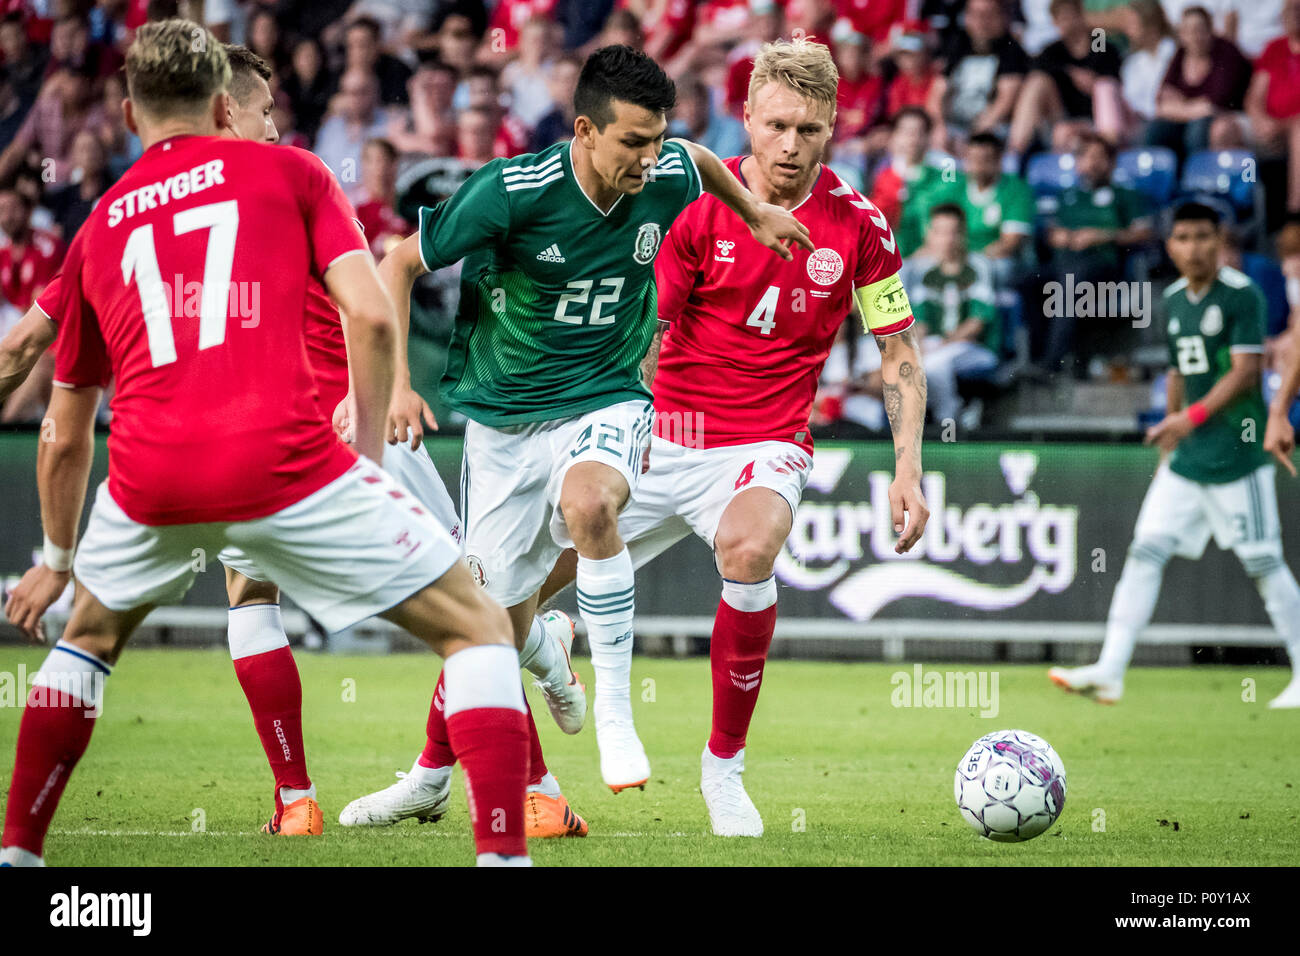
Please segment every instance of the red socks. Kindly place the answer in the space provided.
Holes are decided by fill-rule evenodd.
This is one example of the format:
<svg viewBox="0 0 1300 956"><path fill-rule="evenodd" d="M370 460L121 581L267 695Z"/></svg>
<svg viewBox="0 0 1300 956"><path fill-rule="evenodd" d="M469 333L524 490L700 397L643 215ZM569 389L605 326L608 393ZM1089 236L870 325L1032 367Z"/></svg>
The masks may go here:
<svg viewBox="0 0 1300 956"><path fill-rule="evenodd" d="M248 701L256 729L275 778L275 798L277 810L282 810L280 788L307 790L312 785L306 767L302 723L302 691L299 673L290 648L286 646L274 650L233 660L235 672Z"/></svg>
<svg viewBox="0 0 1300 956"><path fill-rule="evenodd" d="M418 760L421 766L432 768L453 766L457 759L451 748L445 715L445 672L439 675L426 726L426 744ZM530 753L528 786L538 785L547 771L535 722L525 699L528 732L530 739Z"/></svg>
<svg viewBox="0 0 1300 956"><path fill-rule="evenodd" d="M476 645L447 657L444 669L446 694L444 711L450 746L464 768L469 808L478 854L495 853L504 856L526 856L524 810L525 792L529 771L529 735L517 653L511 645Z"/></svg>
<svg viewBox="0 0 1300 956"><path fill-rule="evenodd" d="M103 679L111 672L107 665L73 645L59 641L38 672L21 718L13 773L11 778L0 846L15 846L43 857L43 845L52 818L72 772L89 743L102 697Z"/></svg>
<svg viewBox="0 0 1300 956"><path fill-rule="evenodd" d="M759 584L724 583L724 593L717 610L710 651L713 691L712 730L708 747L716 757L731 758L745 747L747 733L760 689L765 661L773 635L776 617L775 582L771 579ZM767 602L769 589L771 603L760 610L738 610L728 599L743 606L753 607ZM746 593L736 594L737 589L746 589Z"/></svg>

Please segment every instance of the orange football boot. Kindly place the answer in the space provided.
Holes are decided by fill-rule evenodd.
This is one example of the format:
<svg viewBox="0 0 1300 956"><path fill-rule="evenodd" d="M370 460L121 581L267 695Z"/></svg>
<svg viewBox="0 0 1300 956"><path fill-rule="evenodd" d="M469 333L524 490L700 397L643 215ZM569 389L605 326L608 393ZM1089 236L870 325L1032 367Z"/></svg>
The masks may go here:
<svg viewBox="0 0 1300 956"><path fill-rule="evenodd" d="M323 831L323 814L318 804L310 797L303 797L288 805L261 828L263 833L278 835L321 835Z"/></svg>
<svg viewBox="0 0 1300 956"><path fill-rule="evenodd" d="M588 832L588 826L585 820L573 812L564 796L551 797L542 793L530 791L526 795L525 810L527 838L585 837Z"/></svg>

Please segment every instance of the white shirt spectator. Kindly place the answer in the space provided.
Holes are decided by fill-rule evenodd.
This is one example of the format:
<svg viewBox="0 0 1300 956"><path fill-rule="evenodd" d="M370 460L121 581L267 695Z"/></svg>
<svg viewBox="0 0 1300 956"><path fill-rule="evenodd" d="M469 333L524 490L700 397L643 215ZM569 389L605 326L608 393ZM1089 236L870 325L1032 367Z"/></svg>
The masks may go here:
<svg viewBox="0 0 1300 956"><path fill-rule="evenodd" d="M1021 44L1030 56L1036 56L1047 46L1061 37L1051 17L1049 10L1051 0L1021 0L1021 11L1025 21L1024 29L1020 39Z"/></svg>
<svg viewBox="0 0 1300 956"><path fill-rule="evenodd" d="M390 117L389 111L377 107L369 126L354 127L355 133L349 133L350 125L342 116L334 115L326 119L318 132L313 152L331 169L347 197L355 206L363 197L360 176L361 155L365 143L368 139L384 136Z"/></svg>
<svg viewBox="0 0 1300 956"><path fill-rule="evenodd" d="M552 110L555 105L549 92L550 63L543 64L537 71L529 71L517 60L507 65L501 74L501 87L509 92L511 103L510 110L531 130L536 128L538 122Z"/></svg>
<svg viewBox="0 0 1300 956"><path fill-rule="evenodd" d="M1124 99L1128 106L1144 120L1154 119L1156 109L1157 95L1170 62L1177 49L1177 43L1170 37L1163 37L1154 51L1135 50L1125 57L1120 72Z"/></svg>

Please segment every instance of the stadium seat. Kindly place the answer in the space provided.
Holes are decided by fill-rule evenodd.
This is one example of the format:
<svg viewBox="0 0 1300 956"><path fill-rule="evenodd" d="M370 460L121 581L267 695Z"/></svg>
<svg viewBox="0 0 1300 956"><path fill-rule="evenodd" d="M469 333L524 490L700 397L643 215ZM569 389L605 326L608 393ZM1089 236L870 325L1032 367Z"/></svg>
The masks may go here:
<svg viewBox="0 0 1300 956"><path fill-rule="evenodd" d="M1067 153L1039 153L1030 158L1026 167L1026 179L1036 197L1056 196L1077 182L1074 155Z"/></svg>
<svg viewBox="0 0 1300 956"><path fill-rule="evenodd" d="M1211 151L1207 150L1190 155L1184 166L1181 186L1183 193L1212 195L1226 199L1240 215L1254 213L1259 192L1257 164L1253 153L1246 150L1229 150Z"/></svg>
<svg viewBox="0 0 1300 956"><path fill-rule="evenodd" d="M1173 194L1177 184L1177 156L1171 149L1156 146L1125 150L1118 155L1113 180L1116 184L1136 190L1146 196L1150 202L1158 206L1167 203Z"/></svg>

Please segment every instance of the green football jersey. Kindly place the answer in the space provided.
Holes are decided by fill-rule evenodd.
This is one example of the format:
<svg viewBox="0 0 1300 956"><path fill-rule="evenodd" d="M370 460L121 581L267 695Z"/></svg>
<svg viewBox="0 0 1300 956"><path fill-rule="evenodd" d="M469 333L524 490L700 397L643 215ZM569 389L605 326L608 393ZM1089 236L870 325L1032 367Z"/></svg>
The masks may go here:
<svg viewBox="0 0 1300 956"><path fill-rule="evenodd" d="M1206 292L1194 301L1188 293L1186 279L1179 279L1166 290L1162 303L1171 365L1184 379L1184 407L1202 399L1230 368L1232 352L1263 352L1266 304L1262 292L1248 276L1232 268L1222 267ZM1269 461L1262 447L1267 411L1258 383L1196 429L1179 443L1170 459L1170 470L1194 482L1218 484L1237 480Z"/></svg>
<svg viewBox="0 0 1300 956"><path fill-rule="evenodd" d="M981 252L1005 232L1031 237L1036 214L1032 193L1024 180L1014 175L1003 174L990 188L980 192L971 180L964 181L957 200L966 213L968 241L970 252Z"/></svg>
<svg viewBox="0 0 1300 956"><path fill-rule="evenodd" d="M565 418L624 401L651 398L640 380L640 364L657 324L654 262L663 237L679 213L702 193L699 173L683 145L666 142L652 177L638 195L623 195L603 214L580 188L573 169L568 141L538 153L493 161L476 171L451 198L419 213L420 252L425 266L433 272L463 259L460 299L445 372L438 387L443 401L476 422L498 426Z"/></svg>
<svg viewBox="0 0 1300 956"><path fill-rule="evenodd" d="M939 264L924 263L920 275L908 287L912 308L916 321L926 326L926 334L948 335L967 319L976 318L984 323L978 343L997 354L1001 347L1001 326L995 303L995 292L989 260L979 255L971 255L956 274L945 273Z"/></svg>

